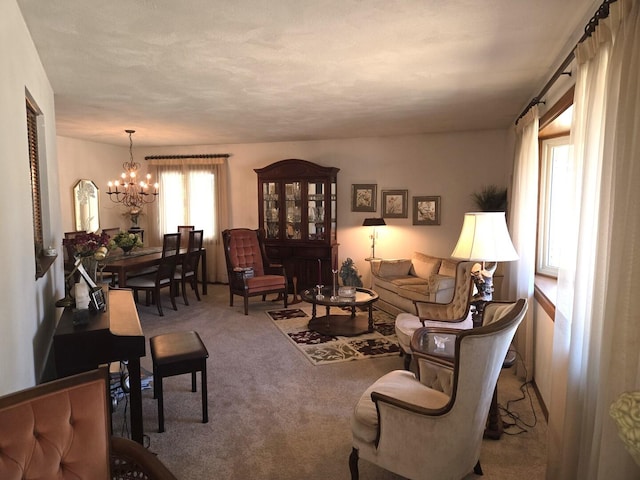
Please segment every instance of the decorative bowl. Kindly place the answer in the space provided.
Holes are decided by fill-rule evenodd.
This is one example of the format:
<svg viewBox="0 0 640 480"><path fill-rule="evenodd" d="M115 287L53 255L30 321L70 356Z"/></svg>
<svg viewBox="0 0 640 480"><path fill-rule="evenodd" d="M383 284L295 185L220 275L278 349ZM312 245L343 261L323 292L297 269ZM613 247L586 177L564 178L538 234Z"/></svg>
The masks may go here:
<svg viewBox="0 0 640 480"><path fill-rule="evenodd" d="M355 297L356 291L356 287L352 286L340 286L338 290L338 295L341 297Z"/></svg>

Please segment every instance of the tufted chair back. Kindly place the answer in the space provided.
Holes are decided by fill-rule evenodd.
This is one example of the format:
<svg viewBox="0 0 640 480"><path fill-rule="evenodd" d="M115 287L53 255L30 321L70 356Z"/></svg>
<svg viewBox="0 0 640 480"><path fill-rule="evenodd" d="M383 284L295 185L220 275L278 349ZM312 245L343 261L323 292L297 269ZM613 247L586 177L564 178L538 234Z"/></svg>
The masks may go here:
<svg viewBox="0 0 640 480"><path fill-rule="evenodd" d="M231 230L228 239L228 246L226 250L231 264L235 268L244 268L251 267L254 271L254 275L259 276L264 275L263 258L257 232L254 230L240 228Z"/></svg>
<svg viewBox="0 0 640 480"><path fill-rule="evenodd" d="M108 409L105 371L96 371L63 379L0 398L0 477L4 480L39 479L68 479L105 480L110 478L109 447L110 443L110 419Z"/></svg>
<svg viewBox="0 0 640 480"><path fill-rule="evenodd" d="M465 319L469 312L471 299L473 292L473 283L471 273L473 262L459 262L457 266L455 281L454 294L451 302L444 304L438 304L430 302L414 302L418 317L422 320L430 320L448 322L458 322Z"/></svg>

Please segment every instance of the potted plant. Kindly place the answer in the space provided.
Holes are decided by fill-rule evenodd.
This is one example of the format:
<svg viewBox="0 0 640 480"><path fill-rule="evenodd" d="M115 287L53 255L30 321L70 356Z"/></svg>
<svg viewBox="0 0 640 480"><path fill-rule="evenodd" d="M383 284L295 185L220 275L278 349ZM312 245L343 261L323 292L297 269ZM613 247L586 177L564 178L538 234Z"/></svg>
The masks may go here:
<svg viewBox="0 0 640 480"><path fill-rule="evenodd" d="M121 231L109 241L109 248L113 249L118 247L122 249L125 255L129 255L133 248L137 247L141 247L143 245L138 234Z"/></svg>
<svg viewBox="0 0 640 480"><path fill-rule="evenodd" d="M474 202L480 211L487 212L495 212L506 211L507 207L507 188L499 187L494 185L483 186L482 191L473 193L472 196Z"/></svg>

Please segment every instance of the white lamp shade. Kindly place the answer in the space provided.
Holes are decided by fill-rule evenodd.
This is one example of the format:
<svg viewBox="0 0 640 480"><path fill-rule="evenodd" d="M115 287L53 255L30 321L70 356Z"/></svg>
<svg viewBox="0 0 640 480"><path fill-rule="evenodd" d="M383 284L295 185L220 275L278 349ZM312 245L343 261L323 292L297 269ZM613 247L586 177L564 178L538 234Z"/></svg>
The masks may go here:
<svg viewBox="0 0 640 480"><path fill-rule="evenodd" d="M464 221L458 242L451 256L455 259L471 261L483 261L492 262L517 260L519 258L510 238L504 212L474 212L465 214Z"/></svg>

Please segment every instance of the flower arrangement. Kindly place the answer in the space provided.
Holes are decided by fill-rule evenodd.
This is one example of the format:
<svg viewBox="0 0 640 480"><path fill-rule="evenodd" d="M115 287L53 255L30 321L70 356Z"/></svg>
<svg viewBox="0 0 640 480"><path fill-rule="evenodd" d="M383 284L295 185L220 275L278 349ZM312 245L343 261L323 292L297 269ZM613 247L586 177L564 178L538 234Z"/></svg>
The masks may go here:
<svg viewBox="0 0 640 480"><path fill-rule="evenodd" d="M105 233L100 234L92 233L81 233L72 238L63 239L63 245L72 252L74 257L87 257L94 256L99 249L108 245L109 241L109 235Z"/></svg>
<svg viewBox="0 0 640 480"><path fill-rule="evenodd" d="M138 234L121 231L109 241L109 248L112 249L119 247L125 251L128 251L135 247L140 247L143 245Z"/></svg>

